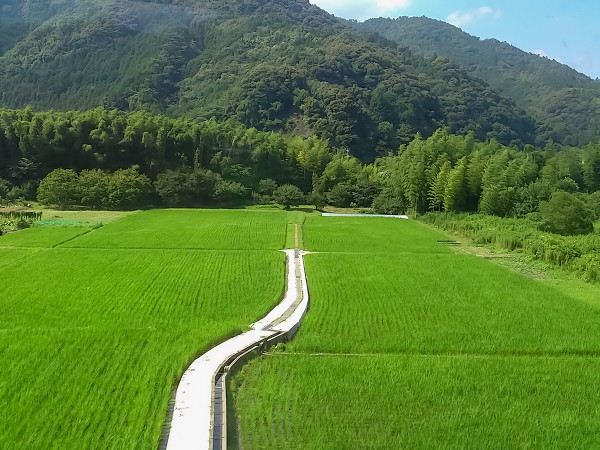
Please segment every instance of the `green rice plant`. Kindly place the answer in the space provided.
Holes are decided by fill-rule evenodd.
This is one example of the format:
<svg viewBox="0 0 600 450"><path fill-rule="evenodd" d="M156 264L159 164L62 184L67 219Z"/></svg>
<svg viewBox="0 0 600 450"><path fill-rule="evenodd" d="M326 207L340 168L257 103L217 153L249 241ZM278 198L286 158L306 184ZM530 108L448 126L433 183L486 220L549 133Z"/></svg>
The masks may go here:
<svg viewBox="0 0 600 450"><path fill-rule="evenodd" d="M269 310L280 298L284 281L284 254L277 252L169 251L163 250L130 251L124 250L55 249L39 253L0 270L0 284L3 288L0 300L0 366L2 370L0 389L0 448L157 448L173 386L193 357L228 336L239 332Z"/></svg>
<svg viewBox="0 0 600 450"><path fill-rule="evenodd" d="M11 248L0 248L0 268L10 264L14 264L21 259L31 255L37 251L33 249Z"/></svg>
<svg viewBox="0 0 600 450"><path fill-rule="evenodd" d="M371 217L334 217L308 216L304 224L304 249L315 252L388 253L411 252L428 252L449 253L448 248L438 242L448 240L447 236L439 232L425 228L417 222L402 219Z"/></svg>
<svg viewBox="0 0 600 450"><path fill-rule="evenodd" d="M359 228L347 217L325 224L326 218L308 218L304 228L304 241L312 250L325 251L304 257L312 305L295 339L280 350L248 365L235 377L231 386L236 410L238 439L241 448L302 448L319 449L356 448L591 448L600 442L600 411L596 406L600 398L600 302L597 288L589 285L581 291L533 281L478 257L440 250L438 234L415 222L385 223L366 219ZM467 224L494 239L493 224L485 221ZM505 244L518 243L520 239L517 229L503 237Z"/></svg>
<svg viewBox="0 0 600 450"><path fill-rule="evenodd" d="M0 247L12 247L35 248L39 247L44 248L51 248L66 242L90 232L92 228L82 227L34 227L0 236Z"/></svg>
<svg viewBox="0 0 600 450"><path fill-rule="evenodd" d="M78 239L69 242L64 246L86 248L121 248L125 249L150 248L204 249L275 250L282 249L284 245L287 219L284 211L226 210L152 210L131 215L109 224Z"/></svg>
<svg viewBox="0 0 600 450"><path fill-rule="evenodd" d="M288 347L291 351L306 352L379 353L394 352L522 354L600 354L600 310L572 299L560 292L474 256L453 254L435 254L363 255L330 253L305 256L305 262L311 297L311 308L296 338Z"/></svg>
<svg viewBox="0 0 600 450"><path fill-rule="evenodd" d="M246 449L283 448L330 449L351 448L355 449L510 448L595 448L600 440L600 362L597 358L409 355L367 356L323 356L274 354L253 362L238 374L233 383L240 447Z"/></svg>
<svg viewBox="0 0 600 450"><path fill-rule="evenodd" d="M105 241L93 241L98 248L0 249L0 268L0 368L0 448L81 448L92 449L157 448L173 388L184 370L195 357L228 337L240 332L267 312L280 300L284 288L285 254L268 249L274 245L278 231L280 243L285 239L285 213L280 227L278 216L250 216L233 210L224 216L210 212L206 215L166 211L139 214L141 221L114 227L117 238L111 237L110 229L103 234ZM108 248L111 243L122 243L128 227L143 224L145 241L131 239L134 244L160 248ZM207 247L213 240L220 250L163 248L159 245ZM177 238L169 241L160 235L166 229L174 230ZM40 233L54 233L54 228L31 229ZM230 250L226 247L253 247L259 250ZM46 243L55 242L46 234ZM242 223L235 226L236 215Z"/></svg>

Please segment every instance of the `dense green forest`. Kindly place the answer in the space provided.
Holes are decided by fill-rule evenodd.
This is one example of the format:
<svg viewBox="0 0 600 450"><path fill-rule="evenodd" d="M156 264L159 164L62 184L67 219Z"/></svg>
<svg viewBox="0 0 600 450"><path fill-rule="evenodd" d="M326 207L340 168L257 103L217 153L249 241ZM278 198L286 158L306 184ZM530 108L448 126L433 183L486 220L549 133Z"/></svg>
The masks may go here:
<svg viewBox="0 0 600 450"><path fill-rule="evenodd" d="M367 163L410 141L416 132L429 137L438 127L447 126L454 133L474 132L480 141L493 138L507 145L535 142L535 120L521 108L480 79L445 58L428 59L374 33L361 33L306 1L283 0L213 1L199 3L191 0L151 2L69 0L54 2L43 0L0 0L0 106L15 108L31 106L39 110L91 109L99 106L127 111L146 111L203 120L213 117L222 120L234 117L246 126L264 130L279 130L328 139L333 147L346 150Z"/></svg>
<svg viewBox="0 0 600 450"><path fill-rule="evenodd" d="M537 120L536 138L537 144L542 145L549 140L569 145L584 145L597 139L600 131L600 81L591 79L569 67L547 58L523 51L507 43L492 39L481 40L464 32L448 23L424 17L400 17L396 19L371 19L361 23L347 22L358 30L379 33L383 36L408 47L416 53L428 58L446 57L456 62L470 74L484 80L504 95L512 99Z"/></svg>
<svg viewBox="0 0 600 450"><path fill-rule="evenodd" d="M583 148L561 147L551 143L540 149L530 145L507 147L493 139L482 142L475 139L474 133L454 135L441 128L425 139L418 134L410 143L370 164L363 164L356 158L313 136L307 138L248 128L233 119L223 122L212 120L202 122L141 112L128 113L98 108L84 112L34 112L30 110L0 110L0 196L11 201L21 197L32 199L37 194L44 203L62 206L84 205L91 207L136 207L154 202L174 206L204 204L213 201L255 201L260 203L274 201L276 193L290 195L297 205L306 193L315 205L331 204L336 206L372 208L380 212L475 211L503 217L527 217L544 211L539 206L552 200L557 192L569 196L569 202L581 206L572 216L580 215L587 221L578 232L590 232L591 221L599 216L600 178L600 144L589 144ZM109 200L109 192L90 194L94 199L87 199L85 190L100 186L108 187L124 179L143 190L144 195L124 202ZM52 197L47 188L70 185L71 192Z"/></svg>

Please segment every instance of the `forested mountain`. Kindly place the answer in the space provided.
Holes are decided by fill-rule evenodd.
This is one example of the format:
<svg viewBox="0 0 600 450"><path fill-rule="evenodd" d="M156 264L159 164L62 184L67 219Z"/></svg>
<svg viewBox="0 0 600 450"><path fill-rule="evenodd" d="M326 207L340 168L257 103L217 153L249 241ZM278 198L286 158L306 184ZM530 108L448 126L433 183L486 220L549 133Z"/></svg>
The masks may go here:
<svg viewBox="0 0 600 450"><path fill-rule="evenodd" d="M493 39L480 40L447 23L423 17L400 17L396 19L371 19L362 23L348 22L355 28L363 31L379 33L383 36L408 47L415 52L429 58L444 56L458 63L472 75L480 78L521 106L536 119L538 145L550 139L568 145L583 145L598 138L600 131L600 81L591 79L571 68L556 61L523 51L506 43Z"/></svg>
<svg viewBox="0 0 600 450"><path fill-rule="evenodd" d="M0 0L0 106L13 108L31 106L37 109L85 109L101 106L123 110L139 110L198 119L235 117L247 126L268 130L282 130L329 139L334 148L344 149L368 162L410 141L417 131L428 137L440 126L448 126L452 133L472 132L481 140L494 138L507 145L535 142L535 120L520 107L473 74L445 58L425 58L377 34L359 32L305 0L173 0L139 1L109 0Z"/></svg>

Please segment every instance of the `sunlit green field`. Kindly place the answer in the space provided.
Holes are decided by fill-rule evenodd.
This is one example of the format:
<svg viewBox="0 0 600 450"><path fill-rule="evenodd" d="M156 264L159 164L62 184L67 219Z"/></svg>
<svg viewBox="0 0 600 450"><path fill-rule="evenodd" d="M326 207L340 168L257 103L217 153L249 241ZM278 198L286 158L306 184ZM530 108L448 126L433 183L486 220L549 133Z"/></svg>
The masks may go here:
<svg viewBox="0 0 600 450"><path fill-rule="evenodd" d="M437 241L450 239L445 235L434 231L424 232L423 226L413 221L391 218L365 217L324 217L312 215L307 217L304 226L304 249L313 252L319 252L387 254L394 253L418 252L439 253L450 253L449 249Z"/></svg>
<svg viewBox="0 0 600 450"><path fill-rule="evenodd" d="M414 353L486 353L523 354L600 353L600 310L585 303L572 300L560 292L471 255L443 254L350 254L325 253L305 256L305 261L311 296L311 312L304 322L296 338L288 347L294 351L307 352Z"/></svg>
<svg viewBox="0 0 600 450"><path fill-rule="evenodd" d="M11 248L2 248L0 251L0 268L3 266L13 264L19 260L34 253L36 250L31 249Z"/></svg>
<svg viewBox="0 0 600 450"><path fill-rule="evenodd" d="M417 355L395 354L372 356L289 354L284 353L252 362L236 380L241 385L236 392L241 448L363 449L514 448L597 448L600 441L600 362L599 358L474 356L466 355Z"/></svg>
<svg viewBox="0 0 600 450"><path fill-rule="evenodd" d="M91 228L81 227L35 227L8 234L0 237L0 247L48 248L55 247L68 241L91 231Z"/></svg>
<svg viewBox="0 0 600 450"><path fill-rule="evenodd" d="M147 248L256 250L281 250L285 244L287 219L285 213L280 211L231 210L155 210L131 215L100 228L79 239L68 242L65 246L88 248L119 248L128 249Z"/></svg>
<svg viewBox="0 0 600 450"><path fill-rule="evenodd" d="M244 329L278 302L284 287L285 257L276 250L286 238L286 213L248 216L243 212L223 212L197 213L172 211L153 211L132 215L119 221L67 242L74 248L0 249L0 369L0 449L89 449L157 448L173 385L193 358L219 341ZM56 244L52 228L38 228L33 238L40 246L46 231L48 247ZM115 248L117 243L134 246L140 249ZM28 234L19 231L18 236L25 242ZM126 241L128 229L135 236ZM236 213L241 225L235 226ZM246 244L247 237L257 237ZM234 248L252 248L241 251Z"/></svg>
<svg viewBox="0 0 600 450"><path fill-rule="evenodd" d="M588 448L600 445L599 375L600 361L600 309L584 295L576 296L509 271L479 257L455 253L438 242L447 238L417 223L390 219L310 218L304 225L304 241L308 249L319 252L305 257L312 306L295 339L281 351L274 352L243 369L233 382L240 445L244 448L480 448L551 447Z"/></svg>

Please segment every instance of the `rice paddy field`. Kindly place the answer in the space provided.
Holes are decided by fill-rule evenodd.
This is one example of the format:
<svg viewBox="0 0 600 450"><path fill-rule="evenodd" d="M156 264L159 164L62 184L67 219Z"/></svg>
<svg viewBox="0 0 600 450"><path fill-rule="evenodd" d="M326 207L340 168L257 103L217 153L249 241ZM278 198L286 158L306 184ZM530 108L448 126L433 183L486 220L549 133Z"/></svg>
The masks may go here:
<svg viewBox="0 0 600 450"><path fill-rule="evenodd" d="M157 448L173 387L191 360L213 345L242 330L269 310L280 300L284 287L285 255L278 251L286 237L286 213L236 211L149 211L126 216L97 230L36 228L0 238L0 449L134 449ZM77 233L65 239L64 230Z"/></svg>
<svg viewBox="0 0 600 450"><path fill-rule="evenodd" d="M235 435L241 448L294 448L317 449L365 448L592 448L600 446L600 289L588 284L575 292L530 279L475 256L456 253L439 242L448 238L415 222L388 219L308 217L304 226L304 242L307 249L317 253L304 257L312 305L294 341L245 367L234 379L231 387L235 403L237 424Z"/></svg>
<svg viewBox="0 0 600 450"><path fill-rule="evenodd" d="M36 227L14 232L0 237L0 247L14 247L37 248L50 248L55 247L66 242L91 231L91 228L83 227Z"/></svg>
<svg viewBox="0 0 600 450"><path fill-rule="evenodd" d="M283 250L286 238L287 217L285 212L279 211L230 210L154 210L138 214L131 215L107 225L79 239L68 242L65 246L83 248L101 248L105 247L125 249L206 249L227 250Z"/></svg>

